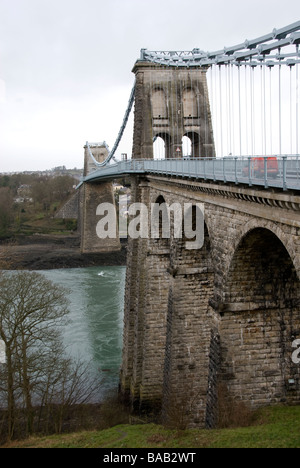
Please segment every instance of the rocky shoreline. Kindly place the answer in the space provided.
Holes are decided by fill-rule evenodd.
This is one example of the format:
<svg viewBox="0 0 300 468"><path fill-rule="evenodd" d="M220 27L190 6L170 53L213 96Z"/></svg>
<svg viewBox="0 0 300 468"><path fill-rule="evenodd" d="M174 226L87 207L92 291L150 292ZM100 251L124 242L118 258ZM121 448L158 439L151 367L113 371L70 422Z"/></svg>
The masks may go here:
<svg viewBox="0 0 300 468"><path fill-rule="evenodd" d="M127 243L123 243L121 251L95 254L82 254L80 250L80 237L76 234L68 236L34 235L29 237L21 237L7 243L0 244L0 260L3 264L3 268L13 270L44 270L66 268L75 268L95 266L126 266Z"/></svg>

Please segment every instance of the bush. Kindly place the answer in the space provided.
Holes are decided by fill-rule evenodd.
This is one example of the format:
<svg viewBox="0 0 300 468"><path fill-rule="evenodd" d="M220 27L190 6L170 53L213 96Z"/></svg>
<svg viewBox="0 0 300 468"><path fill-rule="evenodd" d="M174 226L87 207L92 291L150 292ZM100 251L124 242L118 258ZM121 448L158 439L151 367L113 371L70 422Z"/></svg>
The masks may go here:
<svg viewBox="0 0 300 468"><path fill-rule="evenodd" d="M254 415L253 411L241 400L230 395L227 388L226 384L220 384L218 390L218 428L241 427L245 427L249 426L253 423Z"/></svg>

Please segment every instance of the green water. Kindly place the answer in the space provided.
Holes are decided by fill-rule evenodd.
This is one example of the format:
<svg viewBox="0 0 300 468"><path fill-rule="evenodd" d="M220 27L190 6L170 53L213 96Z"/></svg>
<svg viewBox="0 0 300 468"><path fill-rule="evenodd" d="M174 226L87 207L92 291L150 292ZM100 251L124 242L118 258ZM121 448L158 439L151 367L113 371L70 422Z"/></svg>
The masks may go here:
<svg viewBox="0 0 300 468"><path fill-rule="evenodd" d="M40 272L53 282L69 289L70 311L70 322L65 330L64 339L70 354L90 363L90 368L93 374L99 377L101 392L107 392L117 387L121 361L122 347L123 315L126 267L97 267L70 269L49 270Z"/></svg>

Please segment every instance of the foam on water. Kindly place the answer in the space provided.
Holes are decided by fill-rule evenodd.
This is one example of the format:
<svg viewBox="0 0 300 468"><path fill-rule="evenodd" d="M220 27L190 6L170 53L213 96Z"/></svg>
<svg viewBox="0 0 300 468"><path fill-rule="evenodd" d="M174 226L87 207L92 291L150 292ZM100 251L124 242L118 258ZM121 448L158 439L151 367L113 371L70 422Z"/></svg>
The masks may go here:
<svg viewBox="0 0 300 468"><path fill-rule="evenodd" d="M125 278L126 267L102 267L99 271L99 266L90 268L50 270L41 272L50 280L69 290L68 296L70 301L70 321L64 331L64 339L70 354L75 357L79 357L83 360L90 363L93 373L98 376L101 381L104 376L103 388L107 390L117 387L122 348L123 315Z"/></svg>

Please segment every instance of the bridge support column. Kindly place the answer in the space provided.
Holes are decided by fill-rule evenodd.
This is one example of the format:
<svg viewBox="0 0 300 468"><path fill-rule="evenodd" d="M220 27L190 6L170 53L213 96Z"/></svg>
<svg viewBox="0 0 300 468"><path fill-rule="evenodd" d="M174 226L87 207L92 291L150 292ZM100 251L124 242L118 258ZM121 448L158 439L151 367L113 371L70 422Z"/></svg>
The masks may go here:
<svg viewBox="0 0 300 468"><path fill-rule="evenodd" d="M134 407L138 409L161 408L163 420L173 426L186 425L193 427L213 427L229 414L233 422L240 416L240 410L278 403L299 404L300 390L299 343L300 335L300 256L299 219L300 207L298 197L281 193L263 193L258 190L214 185L148 175L135 182L133 200L143 203L149 208L152 203L169 206L171 233L169 244L164 244L164 239L133 239L129 243L124 335L124 348L120 390L130 398ZM175 237L174 226L180 223L170 207L175 203L192 205L192 225L197 228L197 217L193 218L198 203L204 203L204 244L201 249L188 250L185 237Z"/></svg>
<svg viewBox="0 0 300 468"><path fill-rule="evenodd" d="M97 226L99 222L107 213L98 211L98 207L102 204L109 204L111 208L111 213L115 208L115 204L112 186L109 182L98 184L84 183L82 188L83 192L82 199L82 210L81 233L81 251L84 253L99 253L104 252L117 251L121 249L117 224L115 232L110 233L111 237L99 236L99 231L97 232ZM114 221L117 221L116 216Z"/></svg>
<svg viewBox="0 0 300 468"><path fill-rule="evenodd" d="M147 289L144 304L144 329L143 352L143 360L140 389L140 409L143 411L149 408L155 411L161 411L164 365L166 340L166 326L168 295L168 287L170 275L167 271L169 263L169 255L162 252L161 253L153 251L147 251L147 259L146 263L147 275L146 279Z"/></svg>
<svg viewBox="0 0 300 468"><path fill-rule="evenodd" d="M124 335L123 358L120 383L121 394L129 399L134 410L141 412L157 412L161 410L166 334L166 325L169 275L168 271L169 261L169 249L158 241L141 238L137 239L129 239L127 266L127 278L125 300ZM146 183L133 186L133 199L149 206L149 189Z"/></svg>
<svg viewBox="0 0 300 468"><path fill-rule="evenodd" d="M213 321L209 303L213 288L213 272L210 257L210 249L208 239L201 251L188 251L184 249L179 249L174 260L174 266L171 270L172 279L170 285L168 304L167 329L167 338L164 375L164 395L162 409L164 421L174 426L183 425L203 427L213 425L216 409L216 382L218 347L218 324ZM210 418L206 418L208 407L210 408ZM201 264L201 267L194 267Z"/></svg>

